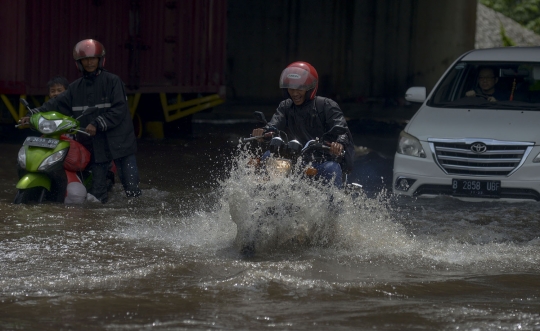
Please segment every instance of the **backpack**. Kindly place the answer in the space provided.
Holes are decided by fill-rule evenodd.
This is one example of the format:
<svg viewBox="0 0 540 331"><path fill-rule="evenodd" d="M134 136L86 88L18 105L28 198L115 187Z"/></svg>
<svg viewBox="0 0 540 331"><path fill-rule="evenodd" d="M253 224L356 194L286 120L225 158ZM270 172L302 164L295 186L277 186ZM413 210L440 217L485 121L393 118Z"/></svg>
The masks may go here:
<svg viewBox="0 0 540 331"><path fill-rule="evenodd" d="M351 132L347 127L347 134L349 139L349 143L344 146L345 154L344 159L341 163L342 171L347 174L351 173L353 169L354 159L354 154L355 154L353 138ZM326 122L324 114L324 105L327 98L318 96L316 96L314 104L315 106L315 110L323 126L326 126L325 123Z"/></svg>

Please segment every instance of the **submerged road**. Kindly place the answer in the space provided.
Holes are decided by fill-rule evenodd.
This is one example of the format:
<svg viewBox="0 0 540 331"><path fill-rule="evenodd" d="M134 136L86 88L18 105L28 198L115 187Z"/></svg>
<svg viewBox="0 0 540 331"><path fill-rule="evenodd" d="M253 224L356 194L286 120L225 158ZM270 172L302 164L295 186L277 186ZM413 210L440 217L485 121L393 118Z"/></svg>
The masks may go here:
<svg viewBox="0 0 540 331"><path fill-rule="evenodd" d="M13 205L16 155L22 141L0 141L0 330L85 330L94 329L127 330L404 330L411 329L444 330L537 330L540 324L540 207L537 203L465 203L446 198L430 199L398 199L388 194L393 155L400 124L368 118L351 119L350 123L357 145L367 147L370 152L357 158L352 178L365 186L365 194L347 195L331 190L312 191L310 186L284 181L278 187L262 184L257 191L245 162L245 155L237 150L239 137L248 135L255 124L248 120L229 121L199 116L190 139L140 140L137 157L141 174L142 198L128 201L117 183L108 204L66 206L59 204ZM255 257L247 258L240 254L235 243L238 222L246 223L266 218L290 234L306 226L332 221L332 241L324 245L286 249L266 245ZM339 213L330 220L323 194L332 195L339 203ZM277 211L285 205L287 213L260 214L261 206ZM325 230L317 233L317 238L327 236Z"/></svg>

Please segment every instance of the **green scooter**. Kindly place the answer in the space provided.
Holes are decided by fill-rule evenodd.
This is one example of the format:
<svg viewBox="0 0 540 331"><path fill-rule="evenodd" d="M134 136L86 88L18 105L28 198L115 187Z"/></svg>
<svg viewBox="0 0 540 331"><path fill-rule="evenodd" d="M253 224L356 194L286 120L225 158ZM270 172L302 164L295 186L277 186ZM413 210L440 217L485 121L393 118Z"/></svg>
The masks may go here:
<svg viewBox="0 0 540 331"><path fill-rule="evenodd" d="M74 134L78 132L89 135L80 126L78 119L94 111L93 107L88 109L76 119L54 111L37 113L30 116L30 128L42 133L42 137L28 136L25 140L18 154L19 180L16 186L18 190L13 204L30 203L41 203L44 199L63 203L67 181L63 166L63 162L67 155L70 148L70 142L60 138L64 134ZM26 100L20 98L20 102L30 109Z"/></svg>

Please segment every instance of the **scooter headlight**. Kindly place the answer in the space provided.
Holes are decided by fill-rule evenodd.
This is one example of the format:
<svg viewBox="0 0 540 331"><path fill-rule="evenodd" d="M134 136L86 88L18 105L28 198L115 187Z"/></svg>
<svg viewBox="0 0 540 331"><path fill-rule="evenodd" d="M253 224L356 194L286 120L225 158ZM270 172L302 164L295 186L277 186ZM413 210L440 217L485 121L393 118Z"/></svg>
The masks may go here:
<svg viewBox="0 0 540 331"><path fill-rule="evenodd" d="M38 168L38 170L43 171L57 163L63 161L65 157L67 154L67 149L63 149L51 155L44 160Z"/></svg>
<svg viewBox="0 0 540 331"><path fill-rule="evenodd" d="M23 147L21 147L18 153L18 163L21 168L26 169L26 153L24 145Z"/></svg>
<svg viewBox="0 0 540 331"><path fill-rule="evenodd" d="M402 131L400 134L397 150L397 153L417 157L426 158L426 154L419 140L415 137Z"/></svg>
<svg viewBox="0 0 540 331"><path fill-rule="evenodd" d="M58 126L62 123L62 120L48 120L42 117L39 120L38 129L41 133L48 134L52 133L56 131Z"/></svg>

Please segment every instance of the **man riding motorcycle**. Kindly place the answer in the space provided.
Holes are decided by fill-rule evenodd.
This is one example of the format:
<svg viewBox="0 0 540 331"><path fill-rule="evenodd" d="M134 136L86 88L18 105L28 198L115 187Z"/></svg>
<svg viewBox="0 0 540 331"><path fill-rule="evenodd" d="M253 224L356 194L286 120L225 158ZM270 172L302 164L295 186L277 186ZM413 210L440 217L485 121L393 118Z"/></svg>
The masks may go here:
<svg viewBox="0 0 540 331"><path fill-rule="evenodd" d="M289 132L291 139L296 139L303 145L310 140L320 137L334 126L338 125L348 128L344 115L336 102L330 99L316 96L318 85L318 74L315 68L307 62L299 61L290 64L281 73L279 85L286 99L281 102L272 118L264 128L253 129L252 136L262 136L270 127ZM338 187L342 187L342 171L349 173L352 169L352 161L354 157L354 143L349 130L346 134L338 136L336 141L329 143L331 155L339 156L346 149L345 161L341 163L331 160L320 162L312 162L312 166L316 168L319 176Z"/></svg>

